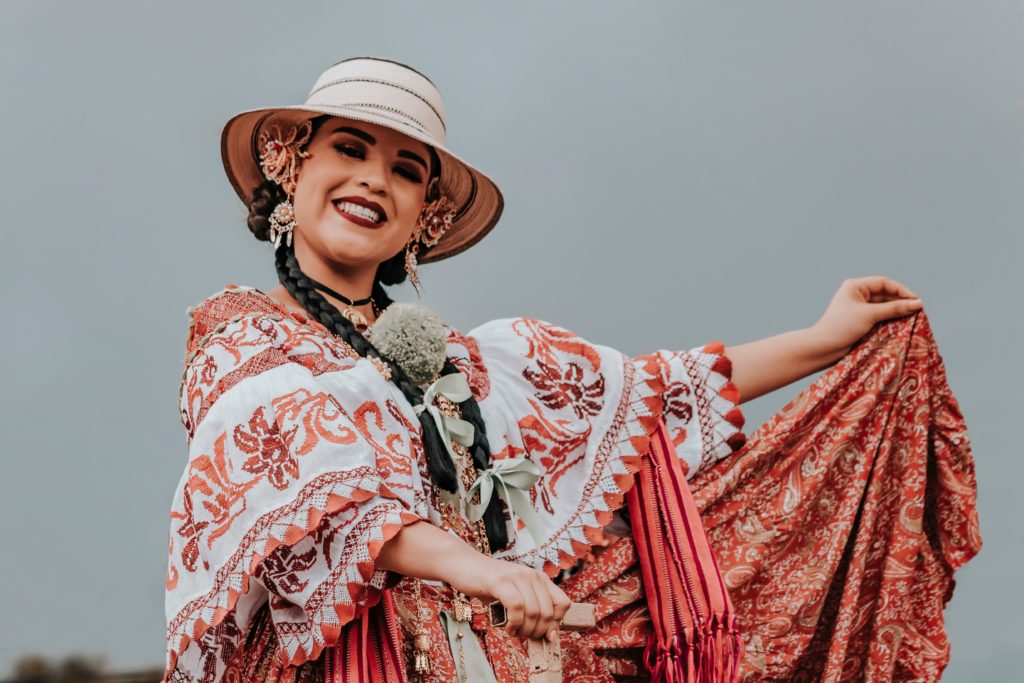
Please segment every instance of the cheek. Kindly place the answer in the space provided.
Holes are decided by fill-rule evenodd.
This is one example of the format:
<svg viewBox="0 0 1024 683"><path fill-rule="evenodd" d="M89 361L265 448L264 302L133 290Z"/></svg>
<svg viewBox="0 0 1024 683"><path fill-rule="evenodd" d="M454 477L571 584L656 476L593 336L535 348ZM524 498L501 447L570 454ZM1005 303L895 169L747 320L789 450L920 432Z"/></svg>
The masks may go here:
<svg viewBox="0 0 1024 683"><path fill-rule="evenodd" d="M397 206L401 223L407 228L408 235L411 236L420 217L424 202L422 192L409 192L407 196L403 197L397 202Z"/></svg>

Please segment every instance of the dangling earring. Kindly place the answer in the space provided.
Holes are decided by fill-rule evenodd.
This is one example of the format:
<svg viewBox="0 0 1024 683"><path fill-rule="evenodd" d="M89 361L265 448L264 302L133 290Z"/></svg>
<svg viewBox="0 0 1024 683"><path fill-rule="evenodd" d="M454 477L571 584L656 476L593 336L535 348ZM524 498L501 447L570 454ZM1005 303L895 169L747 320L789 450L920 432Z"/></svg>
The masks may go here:
<svg viewBox="0 0 1024 683"><path fill-rule="evenodd" d="M294 214L294 208L289 198L287 198L276 206L269 218L270 226L269 235L270 241L274 244L275 250L279 247L283 236L287 247L291 247L293 231L296 225Z"/></svg>
<svg viewBox="0 0 1024 683"><path fill-rule="evenodd" d="M434 176L428 184L426 197L435 197L424 206L419 216L412 236L405 248L405 268L408 278L420 297L422 292L417 270L419 250L435 246L452 226L457 210L453 202L446 196L437 191L438 176Z"/></svg>
<svg viewBox="0 0 1024 683"><path fill-rule="evenodd" d="M409 280L416 290L418 298L422 298L422 290L417 268L417 256L419 249L419 244L416 233L405 246L405 270Z"/></svg>
<svg viewBox="0 0 1024 683"><path fill-rule="evenodd" d="M291 247L293 233L296 226L293 204L291 200L295 193L301 160L310 155L301 148L310 140L312 132L312 122L308 120L300 124L288 127L284 130L275 124L262 131L259 136L260 160L261 169L267 179L276 183L285 191L286 198L277 204L269 218L270 225L269 238L274 245L275 249L279 247L283 237L287 247Z"/></svg>

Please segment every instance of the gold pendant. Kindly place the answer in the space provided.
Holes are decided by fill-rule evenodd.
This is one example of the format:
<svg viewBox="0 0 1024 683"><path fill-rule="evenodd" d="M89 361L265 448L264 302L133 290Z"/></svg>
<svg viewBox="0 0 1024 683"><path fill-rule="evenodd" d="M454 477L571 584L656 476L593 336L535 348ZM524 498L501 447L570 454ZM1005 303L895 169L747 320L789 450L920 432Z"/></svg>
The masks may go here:
<svg viewBox="0 0 1024 683"><path fill-rule="evenodd" d="M368 322L364 315L357 310L349 306L342 311L341 314L352 322L356 327L368 327Z"/></svg>
<svg viewBox="0 0 1024 683"><path fill-rule="evenodd" d="M467 622L472 620L472 609L470 601L462 593L457 593L452 601L454 619L459 622Z"/></svg>

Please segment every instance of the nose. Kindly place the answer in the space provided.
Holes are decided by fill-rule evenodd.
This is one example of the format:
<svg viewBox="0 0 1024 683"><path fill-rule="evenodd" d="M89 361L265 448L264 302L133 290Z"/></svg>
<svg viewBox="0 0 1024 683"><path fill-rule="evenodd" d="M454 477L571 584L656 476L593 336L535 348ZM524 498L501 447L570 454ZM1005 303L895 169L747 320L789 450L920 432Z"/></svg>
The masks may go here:
<svg viewBox="0 0 1024 683"><path fill-rule="evenodd" d="M368 161L361 164L361 178L357 183L362 187L366 188L369 192L383 196L387 195L387 174L383 164Z"/></svg>

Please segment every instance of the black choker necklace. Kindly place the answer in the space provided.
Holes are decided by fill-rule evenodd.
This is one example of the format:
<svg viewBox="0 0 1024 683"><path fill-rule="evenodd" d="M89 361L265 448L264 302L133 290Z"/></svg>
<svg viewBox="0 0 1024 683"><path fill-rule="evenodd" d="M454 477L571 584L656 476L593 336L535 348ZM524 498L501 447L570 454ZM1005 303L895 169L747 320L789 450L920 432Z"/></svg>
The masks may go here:
<svg viewBox="0 0 1024 683"><path fill-rule="evenodd" d="M362 299L353 300L335 291L323 284L306 275L305 276L315 288L322 291L346 304L346 308L341 311L341 314L352 322L356 327L365 329L368 325L368 322L363 314L356 310L354 307L369 304L373 304L374 315L378 315L377 306L373 299L372 295Z"/></svg>
<svg viewBox="0 0 1024 683"><path fill-rule="evenodd" d="M346 304L348 306L361 306L372 302L372 295L363 299L353 300L335 291L323 284L306 275L306 277L314 287L330 295Z"/></svg>

